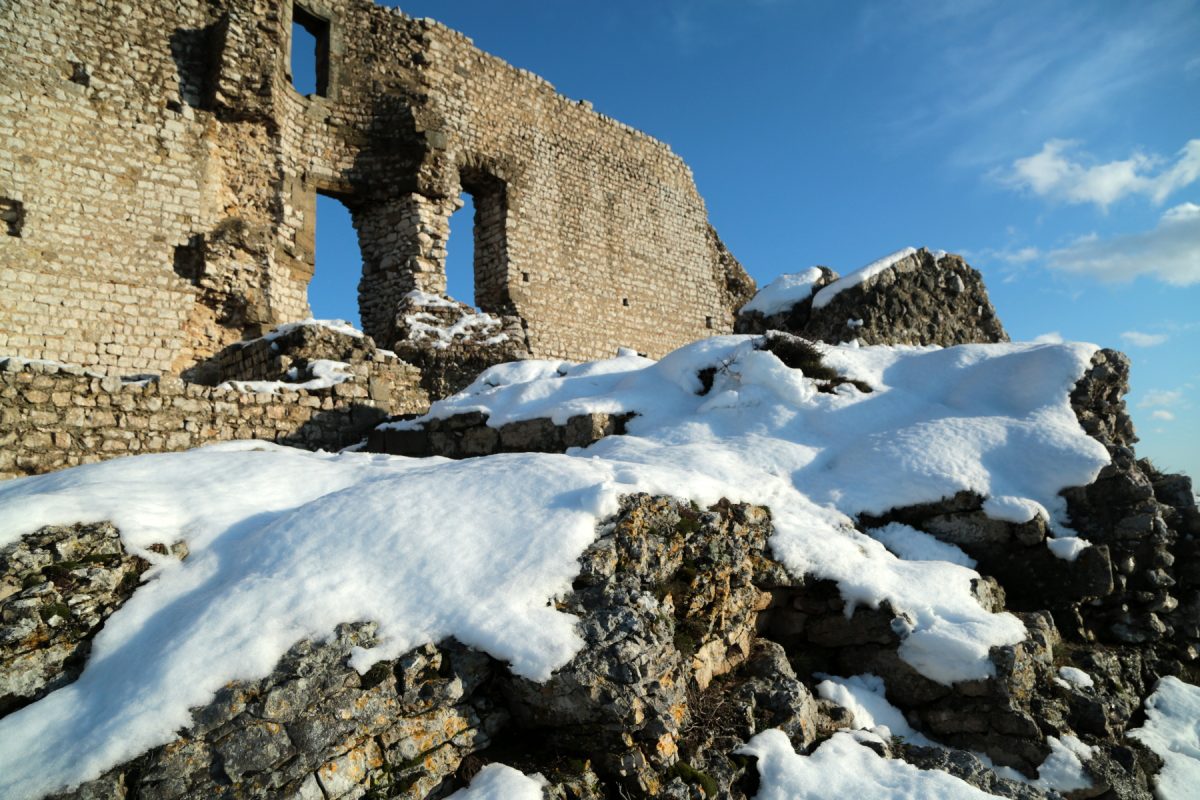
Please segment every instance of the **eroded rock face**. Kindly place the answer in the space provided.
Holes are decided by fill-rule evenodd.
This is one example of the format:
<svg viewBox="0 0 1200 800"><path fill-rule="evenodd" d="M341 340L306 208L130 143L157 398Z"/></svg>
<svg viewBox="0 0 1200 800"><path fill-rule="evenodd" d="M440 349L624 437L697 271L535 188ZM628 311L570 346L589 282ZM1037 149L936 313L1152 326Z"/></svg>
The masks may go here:
<svg viewBox="0 0 1200 800"><path fill-rule="evenodd" d="M772 596L755 586L756 566L763 562L771 519L761 508L728 504L704 511L676 501L640 495L629 498L621 515L585 553L573 593L563 602L562 609L578 615L585 648L544 685L512 680L507 691L515 718L526 728L553 729L556 740L580 752L591 752L600 769L634 793L657 795L689 769L735 777L743 771L731 764L729 751L711 752L706 737L716 733L710 725L698 730L705 693L715 681L747 661L754 649L758 613L769 605ZM760 667L758 681L792 683L779 689L792 701L785 710L772 700L774 688L758 687L750 678L733 692L745 696L729 710L741 725L738 733L755 732L755 709L774 716L796 736L798 744L809 744L816 737L815 702L791 670L763 679ZM760 659L773 654L760 649ZM786 664L776 651L776 663Z"/></svg>
<svg viewBox="0 0 1200 800"><path fill-rule="evenodd" d="M268 677L258 681L229 683L207 706L193 710L194 723L176 741L151 751L89 783L58 796L64 798L204 798L233 797L357 798L362 796L418 798L440 795L467 753L487 746L508 716L490 701L486 686L495 668L490 658L453 642L423 646L360 675L345 663L353 647L374 645L374 624L342 625L329 643L302 642L291 649Z"/></svg>
<svg viewBox="0 0 1200 800"><path fill-rule="evenodd" d="M838 278L832 271L822 267L823 277L814 285L814 295L767 318L759 312L741 313L734 327L737 333L760 333L769 330L782 330L814 340L835 344L856 339L865 344L954 345L968 343L1009 341L1008 337L988 297L981 275L957 255L933 253L923 248L860 284L840 290L827 305L815 309L813 299L820 289Z"/></svg>
<svg viewBox="0 0 1200 800"><path fill-rule="evenodd" d="M78 678L94 637L106 619L132 595L149 563L125 552L117 530L109 523L44 528L0 550L0 717L15 710Z"/></svg>

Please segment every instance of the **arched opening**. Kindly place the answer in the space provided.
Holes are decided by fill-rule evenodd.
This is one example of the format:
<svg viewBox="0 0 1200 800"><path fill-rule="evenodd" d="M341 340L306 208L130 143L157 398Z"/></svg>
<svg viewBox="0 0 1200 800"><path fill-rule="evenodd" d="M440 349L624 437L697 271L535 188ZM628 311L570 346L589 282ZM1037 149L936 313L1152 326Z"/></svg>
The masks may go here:
<svg viewBox="0 0 1200 800"><path fill-rule="evenodd" d="M451 215L449 223L449 232L446 244L445 272L446 276L446 293L452 298L472 306L476 306L475 273L476 245L475 240L475 224L476 210L474 198L470 192L464 190L461 195L463 206Z"/></svg>
<svg viewBox="0 0 1200 800"><path fill-rule="evenodd" d="M358 295L358 286L363 270L363 262L358 238L349 209L336 197L317 193L315 207L315 224L314 273L308 287L308 301L314 317L321 319L342 319L361 329Z"/></svg>

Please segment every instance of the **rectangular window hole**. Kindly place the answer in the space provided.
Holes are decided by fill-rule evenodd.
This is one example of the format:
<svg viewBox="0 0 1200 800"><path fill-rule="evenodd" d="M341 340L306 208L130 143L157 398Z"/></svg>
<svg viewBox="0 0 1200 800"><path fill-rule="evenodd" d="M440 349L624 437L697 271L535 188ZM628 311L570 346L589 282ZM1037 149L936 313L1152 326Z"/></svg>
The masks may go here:
<svg viewBox="0 0 1200 800"><path fill-rule="evenodd" d="M526 283L530 283L530 274L527 272L522 272L521 274L522 278L522 282Z"/></svg>
<svg viewBox="0 0 1200 800"><path fill-rule="evenodd" d="M192 234L186 243L178 245L174 248L173 261L173 268L176 274L197 286L205 271L206 251L205 238L203 234Z"/></svg>
<svg viewBox="0 0 1200 800"><path fill-rule="evenodd" d="M705 325L707 329L713 329L713 318L710 316L705 316Z"/></svg>
<svg viewBox="0 0 1200 800"><path fill-rule="evenodd" d="M85 65L79 62L71 61L70 64L72 72L69 78L70 81L84 87L90 86L90 75Z"/></svg>
<svg viewBox="0 0 1200 800"><path fill-rule="evenodd" d="M7 236L21 237L25 215L25 211L21 201L5 197L0 197L0 220L6 227Z"/></svg>
<svg viewBox="0 0 1200 800"><path fill-rule="evenodd" d="M294 4L291 49L291 69L293 85L300 94L307 95L328 96L330 61L330 22Z"/></svg>
<svg viewBox="0 0 1200 800"><path fill-rule="evenodd" d="M630 306L630 302L628 298L622 298L622 304L625 308Z"/></svg>

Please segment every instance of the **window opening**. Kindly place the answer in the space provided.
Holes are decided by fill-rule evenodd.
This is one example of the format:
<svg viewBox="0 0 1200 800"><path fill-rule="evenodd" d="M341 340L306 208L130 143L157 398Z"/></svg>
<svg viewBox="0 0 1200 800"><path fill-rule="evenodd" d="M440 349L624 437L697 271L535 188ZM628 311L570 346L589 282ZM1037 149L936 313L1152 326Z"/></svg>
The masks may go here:
<svg viewBox="0 0 1200 800"><path fill-rule="evenodd" d="M4 223L7 235L17 237L21 237L25 214L23 204L17 200L5 197L0 197L0 222Z"/></svg>
<svg viewBox="0 0 1200 800"><path fill-rule="evenodd" d="M451 215L449 233L446 245L445 271L447 282L446 292L448 296L472 306L476 306L475 287L475 253L476 249L475 230L476 205L473 195L464 190L461 195L463 206Z"/></svg>
<svg viewBox="0 0 1200 800"><path fill-rule="evenodd" d="M358 285L363 269L358 238L349 209L337 198L319 193L316 197L314 273L308 287L308 301L314 317L320 319L342 319L361 329L358 301Z"/></svg>
<svg viewBox="0 0 1200 800"><path fill-rule="evenodd" d="M329 85L329 21L317 16L296 4L293 9L291 52L291 72L293 85L300 94L309 95L327 96Z"/></svg>

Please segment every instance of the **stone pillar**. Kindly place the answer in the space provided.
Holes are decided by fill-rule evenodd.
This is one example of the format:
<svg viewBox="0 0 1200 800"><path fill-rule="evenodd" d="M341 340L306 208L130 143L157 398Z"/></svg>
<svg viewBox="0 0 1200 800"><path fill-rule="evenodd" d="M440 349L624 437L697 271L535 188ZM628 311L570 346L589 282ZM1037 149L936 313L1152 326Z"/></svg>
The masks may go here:
<svg viewBox="0 0 1200 800"><path fill-rule="evenodd" d="M431 199L418 194L408 195L351 209L363 259L363 274L359 284L359 305L363 328L381 347L390 348L394 335L394 317L402 296L412 290L444 295L446 287L445 263L450 214L454 210L456 201L452 199Z"/></svg>

